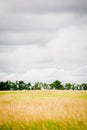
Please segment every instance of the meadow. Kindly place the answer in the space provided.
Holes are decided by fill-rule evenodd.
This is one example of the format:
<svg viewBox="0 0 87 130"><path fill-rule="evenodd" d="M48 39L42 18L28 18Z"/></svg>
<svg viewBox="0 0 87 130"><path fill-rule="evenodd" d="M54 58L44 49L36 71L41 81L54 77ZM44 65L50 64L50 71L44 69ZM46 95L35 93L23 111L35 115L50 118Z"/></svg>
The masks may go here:
<svg viewBox="0 0 87 130"><path fill-rule="evenodd" d="M31 90L29 91L0 91L0 130L87 130L87 91L74 91L68 90L70 91L60 90Z"/></svg>

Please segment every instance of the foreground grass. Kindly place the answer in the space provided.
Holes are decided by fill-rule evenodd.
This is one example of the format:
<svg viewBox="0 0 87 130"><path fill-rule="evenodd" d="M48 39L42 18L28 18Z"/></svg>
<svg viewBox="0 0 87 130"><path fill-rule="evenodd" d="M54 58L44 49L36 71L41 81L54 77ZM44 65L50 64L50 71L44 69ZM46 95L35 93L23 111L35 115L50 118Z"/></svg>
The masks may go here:
<svg viewBox="0 0 87 130"><path fill-rule="evenodd" d="M34 91L10 91L0 92L0 130L87 130L87 91L60 91L50 90L40 91L36 91L32 90Z"/></svg>

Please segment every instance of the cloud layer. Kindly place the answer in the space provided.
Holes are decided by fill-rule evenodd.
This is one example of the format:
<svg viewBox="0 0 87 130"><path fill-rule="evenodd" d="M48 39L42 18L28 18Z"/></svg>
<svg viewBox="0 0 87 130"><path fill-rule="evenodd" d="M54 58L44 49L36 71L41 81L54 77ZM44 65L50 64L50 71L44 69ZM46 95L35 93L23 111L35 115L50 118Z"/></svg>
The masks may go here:
<svg viewBox="0 0 87 130"><path fill-rule="evenodd" d="M87 67L87 35L86 37L87 31L87 4L86 0L60 0L62 1L56 0L43 0L45 1L35 0L30 1L28 0L17 0L13 1L9 0L0 0L0 80L27 80L32 82L35 81L46 81L50 82L54 80L58 79L64 82L87 82L87 73L86 75Z"/></svg>

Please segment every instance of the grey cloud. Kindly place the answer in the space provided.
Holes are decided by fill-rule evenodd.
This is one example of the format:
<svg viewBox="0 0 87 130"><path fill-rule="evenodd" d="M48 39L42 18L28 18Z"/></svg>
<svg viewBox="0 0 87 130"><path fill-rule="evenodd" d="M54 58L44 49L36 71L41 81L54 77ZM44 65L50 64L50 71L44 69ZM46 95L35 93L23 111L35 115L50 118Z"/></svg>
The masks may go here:
<svg viewBox="0 0 87 130"><path fill-rule="evenodd" d="M73 79L74 77L74 82L81 83L85 83L86 82L87 84L87 64L83 64L85 65L79 67L78 65L78 68L75 69L70 72L70 74L72 74Z"/></svg>
<svg viewBox="0 0 87 130"><path fill-rule="evenodd" d="M35 13L52 12L67 11L87 11L87 1L85 0L41 0L43 1L39 0L31 0L33 1L27 0L19 0L11 1L13 0L8 0L8 6L10 10L20 12L31 12Z"/></svg>
<svg viewBox="0 0 87 130"><path fill-rule="evenodd" d="M87 67L84 67L78 74L78 75L85 76L87 75Z"/></svg>
<svg viewBox="0 0 87 130"><path fill-rule="evenodd" d="M56 78L67 79L78 81L84 81L87 79L86 75L87 69L87 35L87 0L12 0L0 0L0 80L3 79L15 79L18 75L21 79L21 75L18 73L23 73L23 77L24 76L28 79L29 79L29 75L33 79L42 78L41 80L47 79L47 80ZM64 76L62 72L58 70L64 70L65 76ZM43 73L43 75L41 78L41 73ZM25 73L28 72L28 74ZM41 70L43 71L38 71Z"/></svg>
<svg viewBox="0 0 87 130"><path fill-rule="evenodd" d="M85 0L50 0L52 1L48 0L43 1L37 0L29 1L31 0L14 0L16 1L8 0L0 0L0 5L1 3L0 10L0 33L3 32L13 32L11 31L17 32L26 31L24 32L35 31L46 31L44 32L51 31L55 31L62 27L67 26L65 25L73 24L73 18L75 23L75 21L77 21L77 24L81 22L82 24L82 21L84 25L86 22L87 24L87 19L84 21L83 22L84 18L85 17L86 19L87 17L86 13L85 16L84 16L84 12L83 14L83 15L79 13L81 9L83 12L87 9L87 1ZM75 17L72 16L73 13L75 8L78 10L79 9L78 14L74 13L75 15ZM65 11L62 13L59 11L57 12L54 10L58 9L62 8L60 9ZM39 10L38 13L36 15L35 13L38 9ZM66 12L64 9L71 9L69 10ZM41 11L40 10L43 10L43 14L40 14ZM28 13L26 11L27 9L30 10ZM19 14L18 11L16 14L16 10L18 10L19 10ZM68 13L70 12L70 10L72 10L72 13ZM25 12L27 13L21 13L21 11ZM70 15L67 17L66 13ZM30 13L33 11L35 12L33 13L35 14ZM48 12L47 14L46 10L47 8ZM62 16L63 13L66 16ZM79 18L80 16L80 20L76 20L79 19ZM12 11L13 9L14 11L14 12ZM72 9L73 7L73 11ZM61 18L60 16L61 14Z"/></svg>
<svg viewBox="0 0 87 130"><path fill-rule="evenodd" d="M31 45L35 44L43 46L44 44L45 46L45 42L46 43L52 39L53 36L54 38L54 33L48 33L44 32L46 33L42 32L15 32L13 33L4 33L0 35L0 45Z"/></svg>
<svg viewBox="0 0 87 130"><path fill-rule="evenodd" d="M2 72L9 73L7 74L13 73L13 68L7 64L8 65L6 65L2 63L2 65L0 62L0 74Z"/></svg>
<svg viewBox="0 0 87 130"><path fill-rule="evenodd" d="M62 12L58 13L54 13L38 14L33 14L29 13L23 14L15 14L11 12L7 12L3 13L3 11L1 16L0 14L0 32L8 31L12 32L11 31L19 32L17 31L42 31L40 30L45 31L55 31L60 28L70 24L76 23L76 22L80 24L81 23L86 24L87 22L87 15L85 14L82 15L78 13L75 13L71 12L73 13L68 12L60 13Z"/></svg>
<svg viewBox="0 0 87 130"><path fill-rule="evenodd" d="M33 44L37 44L41 45L46 43L52 39L56 33L56 31L57 31L63 28L74 25L75 26L79 26L80 29L80 26L86 26L87 22L87 16L85 15L81 16L77 13L63 13L53 14L55 13L47 14L42 14L44 15L38 14L32 14L34 15L29 14L23 15L25 14L16 14L12 15L12 13L8 13L4 15L3 18L1 16L0 21L0 45L21 45L26 44L28 45Z"/></svg>
<svg viewBox="0 0 87 130"><path fill-rule="evenodd" d="M36 15L38 14L34 15L28 14L24 15L16 14L13 15L13 14L8 13L6 14L2 17L0 17L0 32L9 31L9 32L13 31L17 32L24 31L22 32L27 31L25 32L34 31L55 31L61 27L62 26L66 25L67 24L68 26L71 21L72 23L72 18L75 16L72 14L67 14L69 15L65 14L66 15L59 13L61 14L52 14ZM65 17L68 18L68 22L67 19L65 19Z"/></svg>
<svg viewBox="0 0 87 130"><path fill-rule="evenodd" d="M8 54L9 53L6 49L5 53L4 51L2 52L0 52L0 74L1 72L12 73L13 71L13 67L11 65L9 58L5 56L6 52ZM6 57L6 58L5 59L5 57Z"/></svg>
<svg viewBox="0 0 87 130"><path fill-rule="evenodd" d="M5 53L7 53L14 52L16 48L16 46L6 46L6 44L4 43L2 44L0 44L1 45L0 48L0 54Z"/></svg>

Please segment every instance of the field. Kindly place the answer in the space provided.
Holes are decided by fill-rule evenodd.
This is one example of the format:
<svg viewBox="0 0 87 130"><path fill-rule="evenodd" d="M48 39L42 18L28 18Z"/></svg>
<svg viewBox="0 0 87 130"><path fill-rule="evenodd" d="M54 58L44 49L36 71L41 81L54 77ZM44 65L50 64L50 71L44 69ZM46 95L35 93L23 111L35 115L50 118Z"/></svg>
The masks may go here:
<svg viewBox="0 0 87 130"><path fill-rule="evenodd" d="M75 91L49 90L39 91L41 90L34 90L32 91L0 91L0 130L87 130L87 91Z"/></svg>

